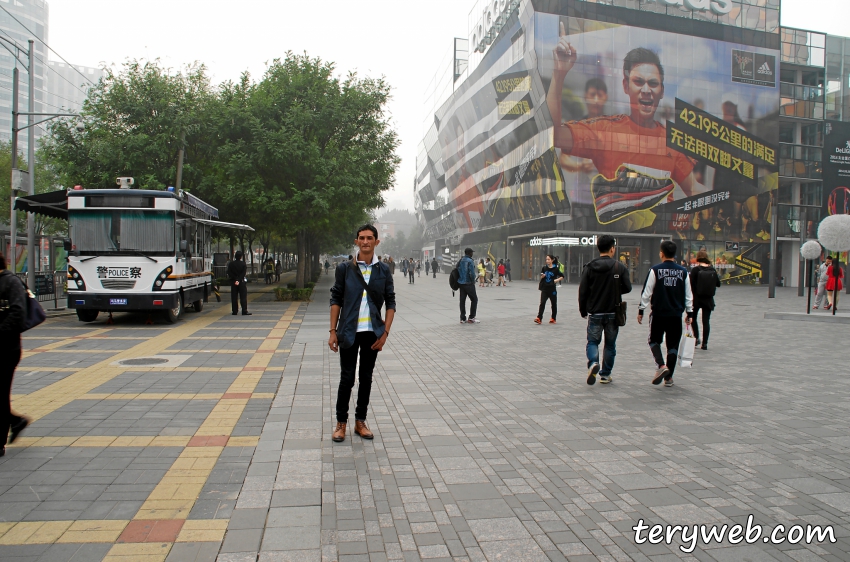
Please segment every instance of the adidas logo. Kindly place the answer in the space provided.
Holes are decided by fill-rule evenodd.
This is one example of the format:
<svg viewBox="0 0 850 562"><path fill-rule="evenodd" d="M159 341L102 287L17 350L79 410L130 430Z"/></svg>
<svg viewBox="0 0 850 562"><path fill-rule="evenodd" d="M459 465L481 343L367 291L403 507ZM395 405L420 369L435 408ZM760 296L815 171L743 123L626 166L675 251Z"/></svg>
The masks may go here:
<svg viewBox="0 0 850 562"><path fill-rule="evenodd" d="M766 61L765 61L761 67L757 71L759 74L772 75L773 73L770 67Z"/></svg>

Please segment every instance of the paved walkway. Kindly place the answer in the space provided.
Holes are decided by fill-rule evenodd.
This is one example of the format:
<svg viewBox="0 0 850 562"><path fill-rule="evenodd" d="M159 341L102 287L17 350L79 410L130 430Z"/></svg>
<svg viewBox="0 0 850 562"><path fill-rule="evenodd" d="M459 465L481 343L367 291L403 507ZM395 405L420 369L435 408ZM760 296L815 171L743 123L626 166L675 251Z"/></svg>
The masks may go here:
<svg viewBox="0 0 850 562"><path fill-rule="evenodd" d="M613 385L585 385L584 324L575 311L575 286L562 288L559 324L533 325L538 293L533 282L480 290L480 326L460 325L445 274L435 279L420 277L412 287L397 276L398 317L388 346L379 358L369 419L376 438L371 442L354 437L339 445L331 441L339 359L327 350L327 283L322 280L312 304L271 303L267 295L254 296L252 317L231 317L226 307L215 304L175 325L144 326L140 317L117 316L115 326L56 318L26 335L27 354L16 377L14 407L39 418L0 462L0 560L314 561L443 560L846 560L850 549L850 450L847 378L840 360L848 331L841 325L764 320L765 311L803 308L792 289L780 289L774 302L758 287L722 287L709 352L698 352L695 368L678 372L675 388L654 387L648 382L654 366L645 343L647 328L631 320L621 333ZM641 518L648 524L745 524L749 514L761 525L832 525L837 542L765 544L699 544L691 555L679 551L680 537L667 544L636 543L632 528ZM154 355L169 359L158 367L124 366L116 361ZM637 295L629 295L630 310L636 311Z"/></svg>

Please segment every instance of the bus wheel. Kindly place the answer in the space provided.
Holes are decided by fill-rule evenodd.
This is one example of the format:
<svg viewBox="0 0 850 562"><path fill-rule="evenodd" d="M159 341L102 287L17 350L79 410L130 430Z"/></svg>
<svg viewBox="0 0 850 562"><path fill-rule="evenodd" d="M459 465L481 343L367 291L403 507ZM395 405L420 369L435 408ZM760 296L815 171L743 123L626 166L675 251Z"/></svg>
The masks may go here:
<svg viewBox="0 0 850 562"><path fill-rule="evenodd" d="M194 301L193 304L194 311L199 314L203 309L203 299L199 299L201 300Z"/></svg>
<svg viewBox="0 0 850 562"><path fill-rule="evenodd" d="M77 309L76 312L79 320L83 322L92 322L96 320L99 314L99 310L83 309Z"/></svg>
<svg viewBox="0 0 850 562"><path fill-rule="evenodd" d="M178 294L176 307L165 311L166 320L170 323L176 323L182 315L183 311L183 304L182 295Z"/></svg>

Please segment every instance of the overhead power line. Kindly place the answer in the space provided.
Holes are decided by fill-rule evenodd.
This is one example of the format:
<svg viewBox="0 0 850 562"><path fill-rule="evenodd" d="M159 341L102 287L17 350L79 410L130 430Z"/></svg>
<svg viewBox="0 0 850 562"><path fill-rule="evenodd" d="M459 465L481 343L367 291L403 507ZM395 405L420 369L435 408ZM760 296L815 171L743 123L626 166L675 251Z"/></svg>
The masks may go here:
<svg viewBox="0 0 850 562"><path fill-rule="evenodd" d="M80 86L76 85L63 75L54 70L52 71L60 78L76 89L85 96L89 95ZM34 51L33 55L36 60L37 61L42 64L46 72L52 72L49 63L40 57ZM2 33L11 39L15 39L10 35L0 28L0 33ZM69 64L75 71L88 80L77 68ZM89 83L93 83L89 79Z"/></svg>
<svg viewBox="0 0 850 562"><path fill-rule="evenodd" d="M73 65L70 63L56 51L52 48L44 41L38 38L34 32L33 32L25 25L13 14L6 8L0 4L0 8L4 11L22 27L31 34L34 38L42 43L51 51L64 62L70 66L88 82L93 86L95 85L92 81L81 72Z"/></svg>

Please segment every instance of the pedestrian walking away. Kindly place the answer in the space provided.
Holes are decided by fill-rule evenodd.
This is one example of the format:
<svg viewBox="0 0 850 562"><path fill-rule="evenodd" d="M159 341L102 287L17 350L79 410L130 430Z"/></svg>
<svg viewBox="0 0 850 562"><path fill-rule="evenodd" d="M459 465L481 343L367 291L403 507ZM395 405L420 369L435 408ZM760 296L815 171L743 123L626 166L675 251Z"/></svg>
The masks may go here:
<svg viewBox="0 0 850 562"><path fill-rule="evenodd" d="M270 284L274 282L274 263L272 259L268 259L265 264L265 276L266 284Z"/></svg>
<svg viewBox="0 0 850 562"><path fill-rule="evenodd" d="M485 265L485 279L487 286L493 286L493 280L495 269L493 261L487 257Z"/></svg>
<svg viewBox="0 0 850 562"><path fill-rule="evenodd" d="M21 358L21 336L26 318L27 304L26 290L22 282L11 272L6 269L6 261L4 255L0 253L0 383L2 395L0 399L0 434L3 438L0 442L0 457L5 456L5 444L13 443L21 432L30 422L29 418L13 413L11 407L11 392L15 370Z"/></svg>
<svg viewBox="0 0 850 562"><path fill-rule="evenodd" d="M434 278L436 278L436 276L438 265L436 258L433 258L431 262L431 269L433 277Z"/></svg>
<svg viewBox="0 0 850 562"><path fill-rule="evenodd" d="M616 355L616 343L619 331L616 313L622 295L631 292L632 286L626 268L614 258L616 254L615 239L609 235L602 235L597 240L597 248L600 257L589 262L583 269L578 292L579 310L582 318L587 318L587 339L586 352L588 373L587 384L594 385L598 374L601 384L610 384ZM599 360L599 347L604 335L604 347L601 366Z"/></svg>
<svg viewBox="0 0 850 562"><path fill-rule="evenodd" d="M336 426L331 438L336 442L343 442L346 436L350 400L355 381L355 373L359 371L359 385L355 413L355 433L365 440L374 438L366 423L374 369L378 355L386 343L394 318L396 307L393 279L388 266L378 260L374 253L379 241L377 228L371 225L364 225L358 230L355 244L359 249L357 257L336 267L334 284L331 289L330 308L330 324L328 345L331 351L340 353L340 380L336 405ZM386 307L385 319L381 317L381 308Z"/></svg>
<svg viewBox="0 0 850 562"><path fill-rule="evenodd" d="M238 304L241 304L242 312L243 315L252 315L247 310L247 267L243 259L243 252L237 251L234 256L234 260L229 263L226 269L226 276L231 282L231 293L232 315L238 315Z"/></svg>
<svg viewBox="0 0 850 562"><path fill-rule="evenodd" d="M486 278L486 270L484 260L480 258L477 268L479 284L479 287L484 287Z"/></svg>
<svg viewBox="0 0 850 562"><path fill-rule="evenodd" d="M834 258L831 265L827 269L827 273L828 277L826 287L827 297L829 302L828 307L834 308L834 312L837 312L838 303L840 292L843 288L842 280L844 276L843 269L841 268L839 259Z"/></svg>
<svg viewBox="0 0 850 562"><path fill-rule="evenodd" d="M463 256L457 265L458 273L460 319L461 324L466 323L479 323L476 317L477 313L478 298L475 286L476 270L472 257L474 252L472 248L466 248ZM470 314L467 319L466 306L466 300L468 296L470 303ZM479 265L479 269L483 271L483 262ZM480 277L483 279L483 272Z"/></svg>
<svg viewBox="0 0 850 562"><path fill-rule="evenodd" d="M505 265L503 260L500 260L498 266L497 265L498 281L497 286L501 285L507 287L507 281L505 277Z"/></svg>
<svg viewBox="0 0 850 562"><path fill-rule="evenodd" d="M426 279L429 274L430 268L430 263L426 258L425 262L425 266L426 276Z"/></svg>
<svg viewBox="0 0 850 562"><path fill-rule="evenodd" d="M541 293L538 314L534 321L537 324L541 324L545 309L546 301L550 301L551 313L550 324L555 324L557 315L557 284L563 277L558 267L554 256L547 254L545 258L546 265L542 267L540 275L539 286Z"/></svg>
<svg viewBox="0 0 850 562"><path fill-rule="evenodd" d="M659 255L663 262L652 267L647 276L641 298L637 320L641 325L645 309L650 306L650 332L648 343L657 367L651 383L657 385L664 381L666 386L673 386L673 377L678 355L678 349L682 333L682 315L687 311L686 324L690 325L693 308L693 296L686 268L676 263L675 258L677 247L674 242L667 240L661 242ZM661 345L666 340L667 349L666 362L661 350Z"/></svg>
<svg viewBox="0 0 850 562"><path fill-rule="evenodd" d="M828 255L818 269L818 282L816 292L816 299L813 309L818 309L822 304L826 310L829 308L828 301L826 294L826 286L828 279L828 269L832 264L832 257Z"/></svg>
<svg viewBox="0 0 850 562"><path fill-rule="evenodd" d="M505 272L507 281L512 281L511 274L511 268L510 259L507 259L505 263Z"/></svg>
<svg viewBox="0 0 850 562"><path fill-rule="evenodd" d="M692 327L697 346L701 345L701 350L707 350L708 341L710 333L710 316L715 307L714 297L717 289L721 286L719 275L712 265L705 250L700 250L697 254L697 264L691 269L689 276L694 302L692 321ZM698 323L698 315L702 311L702 337L700 340L700 333Z"/></svg>
<svg viewBox="0 0 850 562"><path fill-rule="evenodd" d="M324 264L325 272L325 274L327 274L330 267L330 263L327 259Z"/></svg>
<svg viewBox="0 0 850 562"><path fill-rule="evenodd" d="M415 276L415 264L414 260L411 259L408 264L409 284L413 284L415 281L414 274Z"/></svg>
<svg viewBox="0 0 850 562"><path fill-rule="evenodd" d="M421 275L421 266L422 268L421 260L417 260L416 263L416 271L417 277L420 277ZM427 272L426 275L427 277Z"/></svg>
<svg viewBox="0 0 850 562"><path fill-rule="evenodd" d="M280 282L280 277L282 273L283 269L280 260L277 260L275 267L275 282ZM327 267L326 269L326 274L327 272Z"/></svg>

